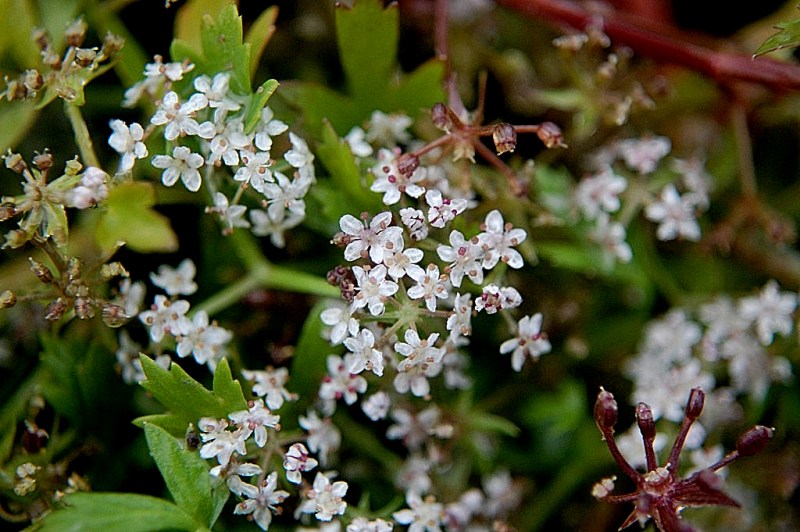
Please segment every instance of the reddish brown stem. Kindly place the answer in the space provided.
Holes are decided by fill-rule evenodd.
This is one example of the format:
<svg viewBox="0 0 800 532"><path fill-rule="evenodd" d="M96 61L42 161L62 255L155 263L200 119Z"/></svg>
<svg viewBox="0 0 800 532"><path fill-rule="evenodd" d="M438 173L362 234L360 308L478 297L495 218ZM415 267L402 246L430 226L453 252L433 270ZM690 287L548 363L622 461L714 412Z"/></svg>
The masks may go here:
<svg viewBox="0 0 800 532"><path fill-rule="evenodd" d="M566 24L582 31L591 26L598 26L615 42L629 46L640 54L662 62L678 64L708 75L724 85L740 81L754 82L775 89L800 89L800 66L764 58L754 59L749 55L719 51L705 44L699 44L696 36L669 26L631 14L610 9L597 9L597 3L591 4L591 9L584 4L562 0L496 0L497 4L526 16L562 25Z"/></svg>

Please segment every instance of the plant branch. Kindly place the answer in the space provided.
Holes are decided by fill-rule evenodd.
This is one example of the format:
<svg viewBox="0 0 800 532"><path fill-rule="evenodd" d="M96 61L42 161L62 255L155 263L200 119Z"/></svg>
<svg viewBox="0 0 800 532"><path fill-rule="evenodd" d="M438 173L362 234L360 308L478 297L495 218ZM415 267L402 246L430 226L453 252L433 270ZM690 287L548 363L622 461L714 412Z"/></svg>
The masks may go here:
<svg viewBox="0 0 800 532"><path fill-rule="evenodd" d="M94 151L93 144L87 125L78 106L65 101L64 106L66 114L69 120L74 133L75 140L79 150L81 158L85 166L91 166L101 168L99 161Z"/></svg>

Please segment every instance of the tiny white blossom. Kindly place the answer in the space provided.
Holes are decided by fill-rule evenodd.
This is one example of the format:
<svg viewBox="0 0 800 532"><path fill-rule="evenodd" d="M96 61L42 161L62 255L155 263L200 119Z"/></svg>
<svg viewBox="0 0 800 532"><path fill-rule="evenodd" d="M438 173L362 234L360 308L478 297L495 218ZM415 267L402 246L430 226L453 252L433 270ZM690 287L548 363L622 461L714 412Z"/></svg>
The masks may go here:
<svg viewBox="0 0 800 532"><path fill-rule="evenodd" d="M378 163L370 170L376 179L370 186L371 191L383 193L382 202L387 205L392 205L399 202L403 193L413 198L417 198L425 194L425 189L417 184L425 179L426 171L423 167L416 168L410 175L405 175L399 171L397 164L399 153L386 149L381 149L378 153Z"/></svg>
<svg viewBox="0 0 800 532"><path fill-rule="evenodd" d="M432 312L436 311L436 299L446 299L449 295L447 283L447 275L440 275L438 266L432 263L424 270L414 270L409 272L409 276L416 281L416 285L408 289L407 294L410 299L424 299L428 310Z"/></svg>
<svg viewBox="0 0 800 532"><path fill-rule="evenodd" d="M512 287L499 287L494 284L489 284L483 288L481 296L475 300L475 310L479 312L483 310L488 314L493 314L500 310L504 310L518 307L522 302L522 298L518 291Z"/></svg>
<svg viewBox="0 0 800 532"><path fill-rule="evenodd" d="M424 214L421 210L408 207L400 210L401 221L409 230L412 240L418 241L424 240L428 234L428 229Z"/></svg>
<svg viewBox="0 0 800 532"><path fill-rule="evenodd" d="M211 140L207 145L208 154L206 164L219 166L222 163L230 167L238 165L240 160L240 151L245 150L254 151L248 147L251 145L252 135L245 134L243 121L239 118L231 119L229 118L217 124L211 124L211 131L205 136Z"/></svg>
<svg viewBox="0 0 800 532"><path fill-rule="evenodd" d="M136 159L142 159L148 156L148 151L146 146L143 141L144 130L140 124L135 122L128 126L121 120L116 119L109 122L112 132L108 140L108 144L123 157L121 157L118 173L128 173L133 167Z"/></svg>
<svg viewBox="0 0 800 532"><path fill-rule="evenodd" d="M672 240L680 237L693 241L699 240L701 235L700 227L695 217L693 201L689 198L680 196L674 186L670 183L662 191L658 201L650 204L645 208L645 215L649 220L659 223L656 235L661 241Z"/></svg>
<svg viewBox="0 0 800 532"><path fill-rule="evenodd" d="M365 140L366 133L360 126L355 126L345 135L345 140L349 146L354 156L363 158L372 155L373 149L371 145Z"/></svg>
<svg viewBox="0 0 800 532"><path fill-rule="evenodd" d="M150 278L153 284L162 289L170 296L181 295L190 295L196 292L198 287L194 280L196 273L196 267L192 260L187 258L182 261L177 268L173 268L167 265L160 265L157 273L150 273Z"/></svg>
<svg viewBox="0 0 800 532"><path fill-rule="evenodd" d="M290 179L282 173L277 171L273 173L274 182L264 182L262 191L267 201L267 209L269 216L273 219L284 219L288 217L305 217L305 205L304 198L313 182L311 177L307 174L297 174L294 179Z"/></svg>
<svg viewBox="0 0 800 532"><path fill-rule="evenodd" d="M361 402L363 412L373 421L377 421L386 417L391 405L391 400L389 394L383 391L379 391L371 395Z"/></svg>
<svg viewBox="0 0 800 532"><path fill-rule="evenodd" d="M389 115L377 110L372 113L367 130L367 140L382 146L392 147L399 143L405 143L409 141L411 137L407 130L412 125L413 121L409 116L400 114L393 114Z"/></svg>
<svg viewBox="0 0 800 532"><path fill-rule="evenodd" d="M152 125L165 125L164 137L171 142L180 136L191 135L198 135L204 138L211 138L213 134L213 124L207 123L201 127L194 118L196 112L208 106L208 100L204 95L196 93L187 101L182 104L176 92L170 91L164 97L155 114L151 119Z"/></svg>
<svg viewBox="0 0 800 532"><path fill-rule="evenodd" d="M500 347L500 353L505 354L512 353L512 368L516 371L520 371L525 361L528 356L535 360L541 355L547 353L551 350L551 345L546 336L541 330L542 318L542 314L538 313L533 316L524 316L518 323L518 327L517 336L502 343Z"/></svg>
<svg viewBox="0 0 800 532"><path fill-rule="evenodd" d="M108 197L108 174L102 170L96 167L90 166L84 171L78 184L72 189L65 193L65 201L68 206L80 209L86 209L94 206Z"/></svg>
<svg viewBox="0 0 800 532"><path fill-rule="evenodd" d="M244 149L239 152L243 166L237 169L233 177L235 181L240 182L244 185L249 185L259 192L264 194L264 188L266 183L274 181L273 175L270 167L273 162L270 158L269 152L263 151L254 152Z"/></svg>
<svg viewBox="0 0 800 532"><path fill-rule="evenodd" d="M344 344L350 352L344 357L344 362L349 372L353 374L358 374L365 370L371 371L378 376L382 376L384 368L382 353L374 348L375 338L371 330L365 328L360 330L357 334L351 337L344 339Z"/></svg>
<svg viewBox="0 0 800 532"><path fill-rule="evenodd" d="M462 280L465 275L476 284L482 284L484 273L482 265L483 257L483 251L476 236L469 240L465 239L463 234L456 230L452 230L449 237L450 246L439 245L436 250L440 259L451 264L446 268L450 281L454 287L460 287Z"/></svg>
<svg viewBox="0 0 800 532"><path fill-rule="evenodd" d="M775 333L786 336L792 331L793 323L793 314L798 304L798 296L791 292L780 292L776 281L770 280L764 287L758 297L749 297L741 299L739 303L739 311L742 317L755 324L759 339L765 347L772 343Z"/></svg>
<svg viewBox="0 0 800 532"><path fill-rule="evenodd" d="M390 280L386 279L387 271L386 267L380 264L367 271L359 266L353 266L352 271L357 281L358 289L352 304L353 308L356 309L367 307L373 316L377 316L383 314L385 306L384 300L396 293L399 288L398 284Z"/></svg>
<svg viewBox="0 0 800 532"><path fill-rule="evenodd" d="M188 333L191 329L191 321L185 316L191 305L185 300L170 301L166 296L160 294L155 296L153 304L150 309L139 313L139 318L142 323L149 328L150 338L155 342L160 342L166 333L175 336Z"/></svg>
<svg viewBox="0 0 800 532"><path fill-rule="evenodd" d="M291 132L289 134L292 149L284 153L283 157L291 166L299 170L301 175L305 175L313 179L314 175L314 165L313 167L314 156L310 151L307 144L303 139Z"/></svg>
<svg viewBox="0 0 800 532"><path fill-rule="evenodd" d="M515 228L509 223L505 223L501 213L496 209L488 213L482 226L483 232L478 235L478 239L484 250L483 268L488 270L493 268L500 260L515 269L521 268L524 262L520 253L512 248L523 242L527 238L527 234L522 228Z"/></svg>
<svg viewBox="0 0 800 532"><path fill-rule="evenodd" d="M346 532L389 532L393 530L393 524L384 520L379 518L371 521L364 517L357 517L346 527Z"/></svg>
<svg viewBox="0 0 800 532"><path fill-rule="evenodd" d="M444 509L442 504L437 502L433 496L428 496L423 500L420 495L410 490L406 495L406 501L409 508L397 511L392 514L395 520L400 524L405 525L409 525L408 532L441 532L444 516Z"/></svg>
<svg viewBox="0 0 800 532"><path fill-rule="evenodd" d="M346 306L337 304L324 310L319 314L322 323L331 327L328 338L333 345L341 344L347 337L355 336L359 330L359 324L352 314L352 307L348 305Z"/></svg>
<svg viewBox="0 0 800 532"><path fill-rule="evenodd" d="M432 227L442 228L467 208L468 204L467 200L462 198L444 198L439 190L432 189L425 192L425 200L429 207L427 218Z"/></svg>
<svg viewBox="0 0 800 532"><path fill-rule="evenodd" d="M587 219L596 219L602 212L611 213L616 212L620 207L619 195L628 187L626 179L616 174L609 166L605 169L594 175L582 179L575 191L575 201Z"/></svg>
<svg viewBox="0 0 800 532"><path fill-rule="evenodd" d="M229 200L222 192L215 192L214 197L214 206L205 208L207 213L215 213L220 217L224 225L223 234L228 234L235 228L249 228L251 225L244 217L247 211L247 207L239 204L229 205Z"/></svg>
<svg viewBox="0 0 800 532"><path fill-rule="evenodd" d="M287 480L298 485L302 480L301 473L314 469L318 464L317 460L309 456L309 452L302 443L294 443L287 451L284 456L283 466L286 471L286 476Z"/></svg>
<svg viewBox="0 0 800 532"><path fill-rule="evenodd" d="M261 112L260 119L256 128L254 142L256 147L260 150L269 152L272 145L272 137L282 134L288 129L288 126L280 120L274 119L274 113L269 107L265 107Z"/></svg>
<svg viewBox="0 0 800 532"><path fill-rule="evenodd" d="M327 462L329 454L339 448L341 444L341 433L330 418L320 418L318 414L313 410L309 410L306 416L298 416L298 424L307 431L308 435L306 443L312 452L318 453L320 463L324 466Z"/></svg>
<svg viewBox="0 0 800 532"><path fill-rule="evenodd" d="M211 418L201 418L198 423L198 427L201 431L200 437L204 443L200 449L200 456L203 458L211 458L216 457L220 466L227 466L234 452L243 456L247 454L245 442L247 438L241 428L234 431L227 431L228 423L224 420L218 420Z"/></svg>
<svg viewBox="0 0 800 532"><path fill-rule="evenodd" d="M188 147L182 146L176 146L173 150L172 156L166 155L158 155L152 158L152 165L157 168L163 169L162 182L165 186L170 187L174 185L177 181L179 177L188 190L195 192L199 190L201 185L201 177L198 169L202 166L204 161L202 155L192 152Z"/></svg>
<svg viewBox="0 0 800 532"><path fill-rule="evenodd" d="M258 447L264 447L268 438L267 428L272 428L280 431L280 416L273 414L264 405L263 400L259 399L248 402L248 410L244 410L231 413L228 417L232 421L237 425L242 432L245 440L252 434Z"/></svg>
<svg viewBox="0 0 800 532"><path fill-rule="evenodd" d="M341 515L346 511L347 504L343 499L347 492L349 485L343 481L338 481L331 483L329 478L325 474L318 472L315 477L312 488L305 493L305 498L301 503L297 510L298 513L314 513L316 518L321 521L330 521L334 515Z"/></svg>
<svg viewBox="0 0 800 532"><path fill-rule="evenodd" d="M605 213L601 213L597 218L596 226L591 231L589 235L590 239L600 244L606 253L624 263L630 262L632 258L632 251L630 246L626 241L626 231L624 226L620 222L611 221L610 217Z"/></svg>
<svg viewBox="0 0 800 532"><path fill-rule="evenodd" d="M206 75L201 75L195 78L193 83L195 90L204 95L208 102L208 107L218 110L215 113L215 119L222 118L227 111L236 111L241 108L241 104L233 98L229 91L230 73L225 72L214 75L213 80Z"/></svg>
<svg viewBox="0 0 800 532"><path fill-rule="evenodd" d="M628 167L642 174L648 174L653 172L656 168L661 159L669 153L671 149L671 142L667 137L657 136L652 136L639 139L627 139L618 141L615 146L617 153L623 160Z"/></svg>
<svg viewBox="0 0 800 532"><path fill-rule="evenodd" d="M252 224L252 231L255 236L270 236L270 240L272 244L279 248L285 247L285 237L284 232L299 225L303 220L302 216L293 215L283 218L273 219L267 211L259 209L251 209L249 213Z"/></svg>
<svg viewBox="0 0 800 532"><path fill-rule="evenodd" d="M252 515L255 522L262 530L267 530L271 524L272 518L272 513L279 513L277 506L283 502L290 494L283 490L277 490L277 473L273 472L258 486L258 492L253 497L249 497L237 504L234 510L234 514L241 515Z"/></svg>
<svg viewBox="0 0 800 532"><path fill-rule="evenodd" d="M402 234L402 228L391 225L392 217L391 212L386 211L378 214L367 224L348 214L342 216L339 222L340 228L349 239L344 254L345 260L352 261L368 256L376 264L383 262L385 247L386 242L395 242Z"/></svg>
<svg viewBox="0 0 800 532"><path fill-rule="evenodd" d="M446 324L447 330L451 331L451 338L471 335L472 331L471 321L473 306L470 294L463 294L457 293L454 299L453 306L453 312L448 318Z"/></svg>
<svg viewBox="0 0 800 532"><path fill-rule="evenodd" d="M285 401L293 401L297 399L297 395L288 391L285 387L289 378L288 369L284 367L275 369L269 367L265 370L242 370L242 376L247 380L255 383L252 388L252 393L260 397L264 397L267 407L273 410L279 409Z"/></svg>
<svg viewBox="0 0 800 532"><path fill-rule="evenodd" d="M183 333L176 335L177 345L176 350L178 355L182 358L192 354L198 364L208 364L212 369L216 367L216 362L225 355L224 345L232 339L232 333L216 324L216 322L210 323L207 313L202 310L196 313L189 326Z"/></svg>
<svg viewBox="0 0 800 532"><path fill-rule="evenodd" d="M350 371L342 358L337 355L328 355L327 361L328 374L324 376L319 391L319 397L324 400L333 401L340 399L344 399L345 403L349 405L353 404L358 398L358 394L366 391L367 383L364 378Z"/></svg>

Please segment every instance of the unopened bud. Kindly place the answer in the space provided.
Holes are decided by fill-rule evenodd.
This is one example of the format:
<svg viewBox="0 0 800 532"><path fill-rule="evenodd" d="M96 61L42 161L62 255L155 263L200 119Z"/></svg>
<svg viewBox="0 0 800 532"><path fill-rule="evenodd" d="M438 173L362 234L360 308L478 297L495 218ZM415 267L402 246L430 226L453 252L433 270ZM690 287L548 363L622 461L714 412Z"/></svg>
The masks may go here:
<svg viewBox="0 0 800 532"><path fill-rule="evenodd" d="M96 59L98 54L97 49L93 48L80 48L76 50L75 57L75 63L79 66L84 68L88 67L92 65Z"/></svg>
<svg viewBox="0 0 800 532"><path fill-rule="evenodd" d="M53 280L52 273L49 268L42 263L33 259L32 257L29 257L30 267L31 271L38 277L40 281L46 284L50 284Z"/></svg>
<svg viewBox="0 0 800 532"><path fill-rule="evenodd" d="M77 257L70 257L67 264L67 269L66 269L69 281L72 282L80 278L81 274L82 266L81 260Z"/></svg>
<svg viewBox="0 0 800 532"><path fill-rule="evenodd" d="M105 325L112 328L117 328L124 324L129 319L124 308L118 305L109 303L103 303L101 310L101 318Z"/></svg>
<svg viewBox="0 0 800 532"><path fill-rule="evenodd" d="M594 418L600 430L613 428L617 421L618 415L618 410L617 403L612 394L606 391L601 386L594 408Z"/></svg>
<svg viewBox="0 0 800 532"><path fill-rule="evenodd" d="M0 222L5 221L16 215L16 205L12 202L3 202L0 206Z"/></svg>
<svg viewBox="0 0 800 532"><path fill-rule="evenodd" d="M121 37L112 33L108 32L104 38L101 53L104 57L109 58L114 56L124 47L124 39Z"/></svg>
<svg viewBox="0 0 800 532"><path fill-rule="evenodd" d="M53 158L52 154L48 151L44 151L43 153L35 155L32 160L38 169L42 171L47 171L52 167L53 163Z"/></svg>
<svg viewBox="0 0 800 532"><path fill-rule="evenodd" d="M419 166L420 164L419 158L416 154L408 153L403 155L398 159L397 163L397 167L400 174L406 177L410 177Z"/></svg>
<svg viewBox="0 0 800 532"><path fill-rule="evenodd" d="M34 28L31 35L32 41L36 44L37 48L41 51L45 49L49 46L50 42L49 36L44 28Z"/></svg>
<svg viewBox="0 0 800 532"><path fill-rule="evenodd" d="M637 406L635 412L636 419L640 432L645 440L653 440L656 436L656 431L654 417L651 409L647 404L640 402Z"/></svg>
<svg viewBox="0 0 800 532"><path fill-rule="evenodd" d="M0 295L0 309L10 308L16 304L17 300L16 294L10 290L4 290Z"/></svg>
<svg viewBox="0 0 800 532"><path fill-rule="evenodd" d="M50 303L47 307L45 311L45 319L52 321L58 321L63 315L66 310L66 304L64 300L59 296L57 299Z"/></svg>
<svg viewBox="0 0 800 532"><path fill-rule="evenodd" d="M8 101L24 100L28 95L28 90L24 83L24 81L19 79L14 79L10 80L6 79L7 88L4 92L5 96Z"/></svg>
<svg viewBox="0 0 800 532"><path fill-rule="evenodd" d="M66 41L68 46L77 47L82 46L87 30L87 25L83 18L78 18L67 27L65 34Z"/></svg>
<svg viewBox="0 0 800 532"><path fill-rule="evenodd" d="M343 232L338 232L332 237L331 244L336 246L342 248L346 247L351 241L351 236Z"/></svg>
<svg viewBox="0 0 800 532"><path fill-rule="evenodd" d="M17 173L22 173L28 168L27 164L20 154L9 151L4 157L6 167Z"/></svg>
<svg viewBox="0 0 800 532"><path fill-rule="evenodd" d="M104 280L109 280L117 276L122 277L129 277L129 273L121 263L117 261L101 265L100 274Z"/></svg>
<svg viewBox="0 0 800 532"><path fill-rule="evenodd" d="M435 103L431 110L431 117L434 126L443 131L449 132L453 125L451 117L449 115L447 107L442 103Z"/></svg>
<svg viewBox="0 0 800 532"><path fill-rule="evenodd" d="M70 160L65 163L65 174L72 176L79 174L83 168L83 166L80 162L77 157Z"/></svg>
<svg viewBox="0 0 800 532"><path fill-rule="evenodd" d="M685 418L689 419L693 421L699 417L703 409L705 397L705 394L701 388L693 388L690 393L689 399L686 406L685 413Z"/></svg>
<svg viewBox="0 0 800 532"><path fill-rule="evenodd" d="M22 80L25 87L30 91L38 91L43 86L44 82L42 75L38 71L34 69L27 69L23 74Z"/></svg>
<svg viewBox="0 0 800 532"><path fill-rule="evenodd" d="M757 425L741 436L737 442L736 449L740 456L751 456L759 453L764 449L774 434L774 429L759 425Z"/></svg>
<svg viewBox="0 0 800 532"><path fill-rule="evenodd" d="M563 140L562 130L553 122L545 122L540 124L537 133L538 138L540 139L547 148L559 147L563 148L567 147Z"/></svg>
<svg viewBox="0 0 800 532"><path fill-rule="evenodd" d="M517 135L516 131L512 125L507 123L500 123L495 126L492 134L497 153L499 155L508 152L512 152L515 150L517 141Z"/></svg>
<svg viewBox="0 0 800 532"><path fill-rule="evenodd" d="M92 318L95 314L94 303L91 298L85 297L77 297L74 302L74 307L76 315L78 318L83 320Z"/></svg>
<svg viewBox="0 0 800 532"><path fill-rule="evenodd" d="M19 229L15 229L7 232L5 236L5 241L3 247L14 249L18 248L22 246L29 241L27 233L23 230Z"/></svg>

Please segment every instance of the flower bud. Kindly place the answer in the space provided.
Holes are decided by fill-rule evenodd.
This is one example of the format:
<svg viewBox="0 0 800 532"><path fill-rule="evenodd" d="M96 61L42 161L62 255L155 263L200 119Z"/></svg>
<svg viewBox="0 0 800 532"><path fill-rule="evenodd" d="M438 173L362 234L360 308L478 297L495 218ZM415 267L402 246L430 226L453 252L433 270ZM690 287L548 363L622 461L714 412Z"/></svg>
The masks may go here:
<svg viewBox="0 0 800 532"><path fill-rule="evenodd" d="M685 418L694 421L699 417L703 409L704 404L705 394L701 388L697 387L691 390L689 399L686 406L685 413Z"/></svg>
<svg viewBox="0 0 800 532"><path fill-rule="evenodd" d="M77 297L74 301L74 307L76 315L79 319L83 320L92 318L95 315L94 302L91 298L85 297Z"/></svg>
<svg viewBox="0 0 800 532"><path fill-rule="evenodd" d="M28 257L30 264L30 268L33 273L38 277L40 281L46 284L52 283L53 279L52 273L49 268L42 263L33 259L32 257Z"/></svg>
<svg viewBox="0 0 800 532"><path fill-rule="evenodd" d="M113 57L121 50L124 45L124 39L117 35L108 32L104 38L101 53L104 57L109 58Z"/></svg>
<svg viewBox="0 0 800 532"><path fill-rule="evenodd" d="M445 132L449 132L453 124L447 108L444 103L435 103L431 110L431 116L434 126Z"/></svg>
<svg viewBox="0 0 800 532"><path fill-rule="evenodd" d="M10 308L16 304L17 300L16 294L10 290L4 290L0 295L0 309Z"/></svg>
<svg viewBox="0 0 800 532"><path fill-rule="evenodd" d="M97 50L93 48L80 48L76 50L75 57L75 63L79 66L85 68L89 67L93 64L97 57Z"/></svg>
<svg viewBox="0 0 800 532"><path fill-rule="evenodd" d="M129 277L129 272L125 268L119 261L115 261L107 264L103 264L100 269L100 273L101 277L105 280L109 280L117 276L126 278Z"/></svg>
<svg viewBox="0 0 800 532"><path fill-rule="evenodd" d="M764 449L774 434L774 429L759 425L757 425L741 436L737 442L736 449L740 456L751 456L759 453Z"/></svg>
<svg viewBox="0 0 800 532"><path fill-rule="evenodd" d="M43 86L44 82L42 75L38 71L34 69L28 69L23 73L22 80L24 85L27 90L32 91L38 91Z"/></svg>
<svg viewBox="0 0 800 532"><path fill-rule="evenodd" d="M44 28L33 28L31 36L32 41L36 44L37 48L41 51L45 50L50 44L50 40L49 36Z"/></svg>
<svg viewBox="0 0 800 532"><path fill-rule="evenodd" d="M29 241L27 233L23 230L19 229L15 229L7 232L5 236L5 241L3 247L14 249L18 248L22 246Z"/></svg>
<svg viewBox="0 0 800 532"><path fill-rule="evenodd" d="M0 222L8 220L16 214L16 207L14 203L10 201L0 203Z"/></svg>
<svg viewBox="0 0 800 532"><path fill-rule="evenodd" d="M563 136L559 127L554 122L545 122L540 124L537 133L538 138L542 141L547 148L559 147L563 148L568 146L563 141Z"/></svg>
<svg viewBox="0 0 800 532"><path fill-rule="evenodd" d="M419 158L416 154L408 153L402 155L397 162L397 167L400 174L406 177L410 177L419 166L420 164Z"/></svg>
<svg viewBox="0 0 800 532"><path fill-rule="evenodd" d="M654 417L651 409L647 404L640 402L637 406L635 412L636 419L640 432L645 440L653 440L656 436L656 431Z"/></svg>
<svg viewBox="0 0 800 532"><path fill-rule="evenodd" d="M70 24L65 31L65 37L68 46L77 47L82 46L87 30L87 25L83 18L78 18Z"/></svg>
<svg viewBox="0 0 800 532"><path fill-rule="evenodd" d="M43 153L39 153L35 154L32 160L34 164L40 171L44 172L50 169L53 165L53 158L52 154L48 151L44 151Z"/></svg>
<svg viewBox="0 0 800 532"><path fill-rule="evenodd" d="M63 315L66 310L66 303L60 296L48 305L45 311L45 319L52 321L58 321Z"/></svg>
<svg viewBox="0 0 800 532"><path fill-rule="evenodd" d="M27 164L19 153L14 153L9 151L4 157L6 167L17 173L22 173L28 168Z"/></svg>
<svg viewBox="0 0 800 532"><path fill-rule="evenodd" d="M109 303L104 303L101 307L101 318L105 325L112 328L117 328L124 324L128 318L124 308L118 305Z"/></svg>
<svg viewBox="0 0 800 532"><path fill-rule="evenodd" d="M612 394L606 391L601 387L594 408L594 417L597 424L601 431L605 429L611 429L617 423L618 411L617 403Z"/></svg>
<svg viewBox="0 0 800 532"><path fill-rule="evenodd" d="M517 135L516 131L512 125L507 123L500 123L495 126L492 134L498 156L507 152L512 152L515 150L517 141Z"/></svg>

